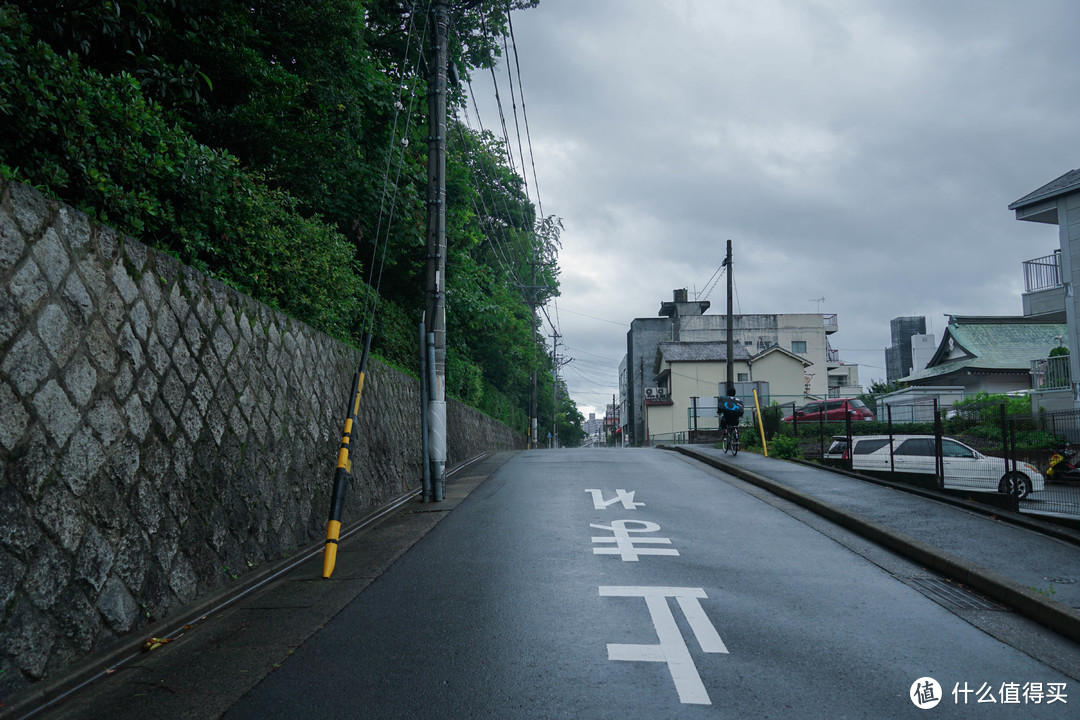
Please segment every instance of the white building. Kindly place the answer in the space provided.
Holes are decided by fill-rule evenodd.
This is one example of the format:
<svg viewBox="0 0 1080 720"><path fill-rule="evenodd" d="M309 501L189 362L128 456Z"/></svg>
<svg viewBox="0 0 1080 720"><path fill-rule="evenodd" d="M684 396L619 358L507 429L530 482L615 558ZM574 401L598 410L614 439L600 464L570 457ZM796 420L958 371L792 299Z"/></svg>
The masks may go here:
<svg viewBox="0 0 1080 720"><path fill-rule="evenodd" d="M771 388L771 399L782 404L790 402L801 404L808 398L847 397L862 394L857 365L843 362L829 343L829 337L839 330L837 316L812 313L789 314L742 314L733 316L733 333L735 341L748 356L756 356L775 346L805 361L801 387L788 388L788 393ZM627 353L620 368L620 403L623 408L622 421L631 444L642 445L647 435L645 409L645 389L658 387L657 372L653 368L660 342L716 342L726 340L727 315L705 315L709 301L689 301L686 289L674 290L673 300L662 302L657 318L639 318L632 321L627 337Z"/></svg>

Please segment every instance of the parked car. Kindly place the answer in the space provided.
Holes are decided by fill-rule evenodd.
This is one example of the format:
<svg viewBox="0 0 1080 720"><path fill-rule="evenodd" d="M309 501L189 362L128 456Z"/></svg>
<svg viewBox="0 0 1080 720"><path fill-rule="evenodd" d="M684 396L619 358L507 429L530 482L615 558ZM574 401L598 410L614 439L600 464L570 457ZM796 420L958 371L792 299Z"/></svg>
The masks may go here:
<svg viewBox="0 0 1080 720"><path fill-rule="evenodd" d="M842 422L849 416L853 420L864 420L871 421L875 420L874 413L860 400L856 398L848 398L846 399L832 399L825 401L812 402L797 410L794 415L782 418L786 422L791 422L797 419L800 422L820 422L824 412L825 422Z"/></svg>
<svg viewBox="0 0 1080 720"><path fill-rule="evenodd" d="M846 435L834 435L831 444L824 454L824 459L837 461L842 460L847 460L849 456L848 451L848 439Z"/></svg>
<svg viewBox="0 0 1080 720"><path fill-rule="evenodd" d="M942 457L944 469L944 483L946 487L1005 492L1022 499L1044 488L1044 479L1038 469L1027 463L1016 463L1016 471L1007 468L1003 458L987 456L955 439L944 437L942 441ZM852 438L852 448L840 450L841 457L850 457L854 471L897 472L934 475L936 471L935 437L931 435L895 435L893 439L893 457L890 463L889 436L860 436ZM835 440L830 452L837 446Z"/></svg>

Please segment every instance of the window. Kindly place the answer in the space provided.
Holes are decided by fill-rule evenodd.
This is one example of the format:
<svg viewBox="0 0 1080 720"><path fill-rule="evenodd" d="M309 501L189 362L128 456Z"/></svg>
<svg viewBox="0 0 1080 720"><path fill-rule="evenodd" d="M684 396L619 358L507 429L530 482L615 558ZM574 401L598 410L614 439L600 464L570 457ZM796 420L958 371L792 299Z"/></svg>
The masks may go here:
<svg viewBox="0 0 1080 720"><path fill-rule="evenodd" d="M749 382L749 377L748 373L737 373L737 382Z"/></svg>
<svg viewBox="0 0 1080 720"><path fill-rule="evenodd" d="M859 455L868 455L888 445L890 441L886 438L880 439L868 439L855 442L854 454Z"/></svg>
<svg viewBox="0 0 1080 720"><path fill-rule="evenodd" d="M943 457L949 457L974 459L974 454L972 450L957 442L945 439L942 439L942 453Z"/></svg>
<svg viewBox="0 0 1080 720"><path fill-rule="evenodd" d="M904 441L895 451L895 455L900 456L935 456L933 439L926 439L918 438Z"/></svg>
<svg viewBox="0 0 1080 720"><path fill-rule="evenodd" d="M792 341L792 352L802 354L807 354L807 345L806 341Z"/></svg>

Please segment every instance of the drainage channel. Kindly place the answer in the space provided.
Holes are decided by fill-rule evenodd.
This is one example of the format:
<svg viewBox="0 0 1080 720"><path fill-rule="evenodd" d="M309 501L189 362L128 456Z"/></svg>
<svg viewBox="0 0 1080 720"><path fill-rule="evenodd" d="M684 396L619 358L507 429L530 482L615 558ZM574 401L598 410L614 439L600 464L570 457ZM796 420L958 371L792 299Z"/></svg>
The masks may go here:
<svg viewBox="0 0 1080 720"><path fill-rule="evenodd" d="M911 577L906 580L907 584L911 585L927 596L950 610L982 610L1012 612L1009 608L981 595L966 587L950 580L938 578Z"/></svg>

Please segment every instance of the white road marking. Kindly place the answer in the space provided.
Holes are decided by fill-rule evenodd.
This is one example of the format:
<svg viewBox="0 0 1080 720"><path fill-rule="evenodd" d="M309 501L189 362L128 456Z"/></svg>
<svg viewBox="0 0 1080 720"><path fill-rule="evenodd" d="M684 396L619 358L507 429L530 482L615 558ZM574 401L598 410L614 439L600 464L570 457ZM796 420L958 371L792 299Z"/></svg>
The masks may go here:
<svg viewBox="0 0 1080 720"><path fill-rule="evenodd" d="M668 666L681 702L685 704L712 705L710 699L669 606L667 598L675 597L702 650L709 653L728 653L727 649L698 601L708 597L702 588L621 586L599 586L600 597L644 597L659 640L659 645L607 643L609 661L630 661L665 662Z"/></svg>
<svg viewBox="0 0 1080 720"><path fill-rule="evenodd" d="M598 489L586 489L585 492L591 493L595 510L606 510L608 506L621 502L625 510L633 510L639 507L644 507L646 503L633 501L636 491L628 492L622 489L617 489L615 497L610 500L604 500L602 490Z"/></svg>
<svg viewBox="0 0 1080 720"><path fill-rule="evenodd" d="M633 520L615 520L610 525L590 524L590 528L612 531L613 537L592 536L591 540L594 544L605 543L614 543L616 547L598 547L593 549L594 554L615 554L620 555L623 561L637 562L640 555L656 555L679 556L678 550L673 549L641 548L636 546L644 544L671 544L671 539L658 537L654 538L631 537L630 533L649 533L658 531L661 527L653 522ZM639 525L638 529L628 528L630 524Z"/></svg>

